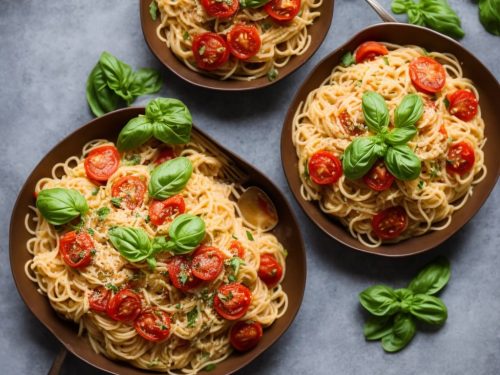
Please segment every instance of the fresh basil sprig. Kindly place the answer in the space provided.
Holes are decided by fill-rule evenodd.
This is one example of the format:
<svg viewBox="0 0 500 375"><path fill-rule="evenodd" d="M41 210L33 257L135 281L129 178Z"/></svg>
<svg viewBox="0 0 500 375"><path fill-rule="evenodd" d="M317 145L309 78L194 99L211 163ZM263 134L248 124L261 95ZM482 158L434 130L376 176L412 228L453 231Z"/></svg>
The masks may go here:
<svg viewBox="0 0 500 375"><path fill-rule="evenodd" d="M239 2L241 7L246 8L258 8L263 6L269 2L271 0L240 0Z"/></svg>
<svg viewBox="0 0 500 375"><path fill-rule="evenodd" d="M163 250L167 250L177 254L183 254L192 252L200 243L205 236L205 232L206 228L205 223L200 217L189 214L181 214L173 221L169 228L169 235L170 239L166 242L164 244L157 241L156 246L157 250L163 247Z"/></svg>
<svg viewBox="0 0 500 375"><path fill-rule="evenodd" d="M127 150L140 146L152 137L169 144L185 144L189 142L192 128L192 117L187 107L179 100L171 98L158 98L150 101L146 107L145 115L141 115L130 120L121 131L118 137L117 146L120 151Z"/></svg>
<svg viewBox="0 0 500 375"><path fill-rule="evenodd" d="M57 225L62 225L67 223L79 216L84 215L89 209L87 202L84 196L76 190L61 188L42 189L39 193L36 202L36 206L42 215L50 224Z"/></svg>
<svg viewBox="0 0 500 375"><path fill-rule="evenodd" d="M409 343L416 333L416 320L432 325L443 325L447 318L447 309L442 300L434 295L442 289L448 282L451 274L449 262L441 257L425 267L410 283L407 288L395 290L387 286L379 285L371 287L360 293L359 298L361 305L372 314L367 320L364 326L364 335L367 340L381 340L383 349L388 352L396 352L404 348Z"/></svg>
<svg viewBox="0 0 500 375"><path fill-rule="evenodd" d="M187 157L178 157L162 163L151 172L151 176L148 187L148 191L150 196L159 200L163 200L182 191L191 177L192 171L192 163Z"/></svg>
<svg viewBox="0 0 500 375"><path fill-rule="evenodd" d="M485 29L492 34L500 36L500 0L479 0L479 12L480 20Z"/></svg>
<svg viewBox="0 0 500 375"><path fill-rule="evenodd" d="M394 129L390 132L388 128L390 120L389 111L383 97L377 93L368 91L363 94L362 103L362 108L366 124L374 136L362 137L355 138L346 148L343 159L343 171L347 178L357 179L365 175L379 158L384 158L385 164L391 173L400 180L412 180L419 176L421 169L421 161L406 144L414 137L417 132L415 125L423 113L423 101L416 93L405 96L395 111Z"/></svg>
<svg viewBox="0 0 500 375"><path fill-rule="evenodd" d="M153 251L152 244L146 231L140 228L124 227L116 227L109 229L108 234L109 238L114 247L119 251L122 256L131 262L139 262L144 260L151 256Z"/></svg>

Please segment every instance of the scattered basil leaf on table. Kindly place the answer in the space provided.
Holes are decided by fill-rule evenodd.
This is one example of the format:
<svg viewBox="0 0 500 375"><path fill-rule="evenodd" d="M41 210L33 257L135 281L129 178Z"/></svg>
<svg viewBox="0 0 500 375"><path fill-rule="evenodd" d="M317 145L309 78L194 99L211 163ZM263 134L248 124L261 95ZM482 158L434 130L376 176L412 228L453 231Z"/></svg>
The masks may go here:
<svg viewBox="0 0 500 375"><path fill-rule="evenodd" d="M367 340L378 340L391 333L392 332L393 320L392 316L370 316L365 323L363 329L364 335Z"/></svg>
<svg viewBox="0 0 500 375"><path fill-rule="evenodd" d="M440 257L427 267L422 270L408 285L408 289L412 290L414 293L421 294L433 295L440 291L448 282L450 278L451 272L449 263L447 259L443 257Z"/></svg>
<svg viewBox="0 0 500 375"><path fill-rule="evenodd" d="M447 309L443 302L437 297L424 294L416 294L413 300L412 304L410 308L410 312L417 318L422 321L428 324L435 325L441 325L446 321L447 317Z"/></svg>
<svg viewBox="0 0 500 375"><path fill-rule="evenodd" d="M380 316L393 315L401 309L396 294L392 288L382 285L378 285L368 288L359 295L360 302L365 309L375 316Z"/></svg>
<svg viewBox="0 0 500 375"><path fill-rule="evenodd" d="M148 191L150 196L157 199L163 200L180 192L185 187L191 176L192 172L192 164L188 158L184 157L178 157L162 163L151 172L151 176L148 187Z"/></svg>
<svg viewBox="0 0 500 375"><path fill-rule="evenodd" d="M80 216L85 214L89 208L85 197L79 192L73 189L57 188L53 188L49 189L43 189L38 194L36 202L36 206L42 215L50 224L57 225L63 225Z"/></svg>
<svg viewBox="0 0 500 375"><path fill-rule="evenodd" d="M86 93L87 101L92 112L97 116L101 116L106 113L114 110L121 105L122 99L117 95L108 87L102 70L99 64L97 64L89 75L87 82Z"/></svg>
<svg viewBox="0 0 500 375"><path fill-rule="evenodd" d="M382 348L387 352L396 352L402 349L411 341L414 336L416 332L416 324L414 320L410 315L406 314L397 314L394 319L394 322L390 333L386 335L381 338L382 342Z"/></svg>
<svg viewBox="0 0 500 375"><path fill-rule="evenodd" d="M151 17L153 21L156 21L157 17L158 6L157 5L155 0L152 0L149 6L149 12Z"/></svg>
<svg viewBox="0 0 500 375"><path fill-rule="evenodd" d="M494 35L500 36L500 0L479 0L479 12L480 20L485 29L490 33Z"/></svg>
<svg viewBox="0 0 500 375"><path fill-rule="evenodd" d="M271 0L240 0L239 2L242 8L257 8L261 7L269 2Z"/></svg>
<svg viewBox="0 0 500 375"><path fill-rule="evenodd" d="M162 85L162 81L161 77L156 70L148 68L139 68L133 75L132 80L130 84L130 91L133 96L138 96L156 93L160 90Z"/></svg>

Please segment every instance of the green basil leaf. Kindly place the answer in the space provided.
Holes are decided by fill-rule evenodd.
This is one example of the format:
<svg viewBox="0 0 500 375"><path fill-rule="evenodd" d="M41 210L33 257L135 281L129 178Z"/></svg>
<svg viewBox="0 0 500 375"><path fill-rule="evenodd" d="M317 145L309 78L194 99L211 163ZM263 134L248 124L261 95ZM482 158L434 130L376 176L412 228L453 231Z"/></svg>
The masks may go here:
<svg viewBox="0 0 500 375"><path fill-rule="evenodd" d="M89 209L86 199L81 193L73 189L55 188L44 189L39 192L36 202L36 206L42 215L50 224L57 225L62 225L67 223L79 216L84 215Z"/></svg>
<svg viewBox="0 0 500 375"><path fill-rule="evenodd" d="M151 176L148 188L149 195L154 198L163 200L182 191L191 177L192 171L192 164L190 160L185 157L178 157L162 163L151 172Z"/></svg>
<svg viewBox="0 0 500 375"><path fill-rule="evenodd" d="M152 0L149 6L149 12L152 20L156 22L157 16L158 7L155 0Z"/></svg>
<svg viewBox="0 0 500 375"><path fill-rule="evenodd" d="M441 325L446 321L447 317L447 309L445 305L442 300L437 297L424 294L418 294L414 296L414 298L410 310L411 314L420 320L428 324L435 325Z"/></svg>
<svg viewBox="0 0 500 375"><path fill-rule="evenodd" d="M117 142L117 148L121 151L132 149L137 147L141 145L151 138L153 134L153 126L150 122L148 118L140 114L139 116L128 121L124 128L120 131Z"/></svg>
<svg viewBox="0 0 500 375"><path fill-rule="evenodd" d="M161 89L162 85L162 79L160 73L153 69L147 68L141 68L134 72L132 76L132 80L130 86L130 91L134 96L138 96L156 93Z"/></svg>
<svg viewBox="0 0 500 375"><path fill-rule="evenodd" d="M413 8L408 10L408 22L412 24L423 26L425 25L425 21L421 10L417 8Z"/></svg>
<svg viewBox="0 0 500 375"><path fill-rule="evenodd" d="M500 0L479 0L479 12L480 20L485 29L490 33L494 35L500 36Z"/></svg>
<svg viewBox="0 0 500 375"><path fill-rule="evenodd" d="M89 107L94 115L98 117L106 113L106 111L102 108L100 102L99 104L98 96L95 83L97 71L99 71L102 75L102 72L99 65L96 65L91 72L87 80L86 89L86 96ZM107 90L111 91L108 88ZM106 87L107 89L107 84Z"/></svg>
<svg viewBox="0 0 500 375"><path fill-rule="evenodd" d="M405 347L413 338L416 332L416 324L414 320L410 315L406 314L397 314L394 320L394 324L392 328L392 332L382 338L382 345L383 349L387 352L395 352L399 351Z"/></svg>
<svg viewBox="0 0 500 375"><path fill-rule="evenodd" d="M375 92L371 91L367 91L363 94L362 101L362 108L366 124L372 133L380 133L383 129L387 129L390 120L389 111L387 107L386 103L383 97L379 94Z"/></svg>
<svg viewBox="0 0 500 375"><path fill-rule="evenodd" d="M397 145L399 146L389 147L385 156L385 163L390 173L400 180L411 180L415 179L420 175L421 167L421 161L407 145Z"/></svg>
<svg viewBox="0 0 500 375"><path fill-rule="evenodd" d="M261 7L269 2L271 0L240 0L239 2L242 8L257 8ZM228 1L232 2L237 0L222 0L226 2ZM231 5L231 2L230 4L227 5Z"/></svg>
<svg viewBox="0 0 500 375"><path fill-rule="evenodd" d="M116 227L109 230L108 233L109 238L114 247L119 251L122 256L131 262L138 262L147 259L152 253L152 247L151 242L147 234L143 229L128 227Z"/></svg>
<svg viewBox="0 0 500 375"><path fill-rule="evenodd" d="M396 128L400 128L413 127L421 117L424 112L424 107L423 102L420 96L416 94L411 94L406 96L405 96L399 105L396 109L394 115L394 124Z"/></svg>
<svg viewBox="0 0 500 375"><path fill-rule="evenodd" d="M356 179L360 178L368 172L378 158L383 156L387 149L387 147L378 137L360 137L354 139L345 150L344 156L342 161L343 169L345 176L350 179Z"/></svg>
<svg viewBox="0 0 500 375"><path fill-rule="evenodd" d="M393 324L393 316L381 316L383 317L375 316L370 316L364 325L363 329L364 335L366 340L378 340L391 333Z"/></svg>
<svg viewBox="0 0 500 375"><path fill-rule="evenodd" d="M453 9L452 9L447 0L421 0L419 3L419 7L422 12L425 24L427 26L437 31L456 38L462 38L465 34L461 27L461 23L460 19Z"/></svg>
<svg viewBox="0 0 500 375"><path fill-rule="evenodd" d="M198 216L187 214L181 214L173 221L169 228L170 241L176 246L172 250L174 253L181 254L192 252L200 243L205 236L205 222Z"/></svg>
<svg viewBox="0 0 500 375"><path fill-rule="evenodd" d="M167 251L174 247L172 243L167 240L165 236L158 236L153 239L152 245L153 249L153 253L155 253L163 251Z"/></svg>
<svg viewBox="0 0 500 375"><path fill-rule="evenodd" d="M412 290L406 288L403 288L395 290L395 292L400 303L400 311L405 313L410 311L410 308L413 302L414 296L414 294Z"/></svg>
<svg viewBox="0 0 500 375"><path fill-rule="evenodd" d="M408 286L408 288L417 294L424 294L433 295L440 291L448 282L450 278L451 272L449 261L443 257L439 257L420 271L418 275L412 280Z"/></svg>
<svg viewBox="0 0 500 375"><path fill-rule="evenodd" d="M414 137L417 133L417 129L413 126L407 126L409 127L397 128L393 129L389 134L385 136L385 139L388 144L396 146L397 145L404 145Z"/></svg>
<svg viewBox="0 0 500 375"><path fill-rule="evenodd" d="M153 133L155 137L165 143L172 144L184 144L189 143L192 126L192 117L187 107L180 100L169 98L158 98L149 102L146 108L146 117L154 124Z"/></svg>
<svg viewBox="0 0 500 375"><path fill-rule="evenodd" d="M126 101L128 105L136 98L130 93L129 88L132 78L132 68L127 64L121 61L108 52L103 52L100 57L99 64L106 78L106 81L108 85L115 93Z"/></svg>
<svg viewBox="0 0 500 375"><path fill-rule="evenodd" d="M399 14L405 13L410 6L412 6L413 2L412 0L394 0L391 5L391 9L394 13Z"/></svg>
<svg viewBox="0 0 500 375"><path fill-rule="evenodd" d="M359 299L362 306L372 314L378 316L390 316L400 311L400 304L397 296L393 289L387 286L381 285L376 285L368 288L359 294Z"/></svg>
<svg viewBox="0 0 500 375"><path fill-rule="evenodd" d="M343 67L347 67L352 65L356 63L354 56L352 53L353 52L347 52L347 53L343 55L341 64Z"/></svg>

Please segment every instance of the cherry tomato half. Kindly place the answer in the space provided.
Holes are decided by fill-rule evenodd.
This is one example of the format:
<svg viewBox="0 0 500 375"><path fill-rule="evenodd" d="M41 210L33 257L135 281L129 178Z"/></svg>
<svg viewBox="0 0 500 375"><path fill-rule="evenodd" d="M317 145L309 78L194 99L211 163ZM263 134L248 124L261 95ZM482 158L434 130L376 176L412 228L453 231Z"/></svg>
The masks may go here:
<svg viewBox="0 0 500 375"><path fill-rule="evenodd" d="M243 259L245 252L245 250L243 246L240 241L236 240L232 240L229 246L229 251L235 256L240 258Z"/></svg>
<svg viewBox="0 0 500 375"><path fill-rule="evenodd" d="M111 292L103 286L99 286L92 291L89 296L89 305L90 309L99 312L105 312L107 308L108 303L111 296Z"/></svg>
<svg viewBox="0 0 500 375"><path fill-rule="evenodd" d="M250 350L254 348L259 342L263 335L263 331L261 323L255 322L248 323L241 321L239 321L231 328L230 333L230 342L233 347L237 350L241 352L245 352Z"/></svg>
<svg viewBox="0 0 500 375"><path fill-rule="evenodd" d="M326 185L333 184L339 180L343 173L342 166L340 160L332 153L328 151L319 151L313 154L308 163L308 168L311 179L314 183L321 185Z"/></svg>
<svg viewBox="0 0 500 375"><path fill-rule="evenodd" d="M90 151L84 162L84 167L88 178L92 180L103 182L107 181L112 174L117 170L120 162L120 156L117 149L113 146L101 146Z"/></svg>
<svg viewBox="0 0 500 375"><path fill-rule="evenodd" d="M344 110L339 114L338 118L340 123L349 135L354 136L358 136L364 133L365 133L365 129L363 125L362 124L358 124L354 122L349 114L346 110Z"/></svg>
<svg viewBox="0 0 500 375"><path fill-rule="evenodd" d="M164 311L157 308L152 308L140 314L134 322L134 327L137 332L141 336L148 341L157 342L163 341L169 337L171 329L171 323L170 316Z"/></svg>
<svg viewBox="0 0 500 375"><path fill-rule="evenodd" d="M251 291L245 286L239 283L223 284L218 289L214 299L213 304L215 309L220 316L228 320L237 320L244 316L250 305L252 296L251 295Z"/></svg>
<svg viewBox="0 0 500 375"><path fill-rule="evenodd" d="M458 173L459 175L463 175L469 172L473 168L475 161L475 155L473 147L468 143L463 141L451 145L449 148L447 158L446 168L449 173Z"/></svg>
<svg viewBox="0 0 500 375"><path fill-rule="evenodd" d="M244 60L248 59L254 56L259 52L261 45L261 39L258 31L255 26L238 24L238 25L233 26L227 35L227 42L232 55L239 59Z"/></svg>
<svg viewBox="0 0 500 375"><path fill-rule="evenodd" d="M125 322L129 322L134 321L141 312L142 308L142 305L140 296L129 289L122 289L110 299L107 308L107 312L108 316L117 321Z"/></svg>
<svg viewBox="0 0 500 375"><path fill-rule="evenodd" d="M390 188L395 179L395 178L387 169L384 162L382 160L378 160L373 166L367 174L362 177L366 185L371 189L377 191L382 191L386 190Z"/></svg>
<svg viewBox="0 0 500 375"><path fill-rule="evenodd" d="M213 17L222 18L228 18L235 14L239 7L239 0L201 0L201 4L207 13L209 15Z"/></svg>
<svg viewBox="0 0 500 375"><path fill-rule="evenodd" d="M415 59L410 63L409 68L410 79L417 90L426 93L436 93L442 90L446 82L446 72L443 66L435 60L429 57L422 56Z"/></svg>
<svg viewBox="0 0 500 375"><path fill-rule="evenodd" d="M207 32L206 33L200 34L194 37L192 45L192 50L197 66L201 69L209 71L214 70L225 64L228 60L230 51L226 42L219 34Z"/></svg>
<svg viewBox="0 0 500 375"><path fill-rule="evenodd" d="M161 148L159 154L155 160L154 163L157 165L161 164L176 157L175 150L170 147L166 146Z"/></svg>
<svg viewBox="0 0 500 375"><path fill-rule="evenodd" d="M94 249L94 244L91 237L87 233L83 232L78 233L75 231L70 231L61 236L59 246L59 251L65 263L72 268L81 268L87 266L91 261L91 250Z"/></svg>
<svg viewBox="0 0 500 375"><path fill-rule="evenodd" d="M385 209L375 215L372 219L372 226L373 230L378 237L383 240L393 239L397 237L407 228L408 222L408 217L404 209L404 208L398 206Z"/></svg>
<svg viewBox="0 0 500 375"><path fill-rule="evenodd" d="M377 42L372 41L368 41L360 45L356 51L355 56L356 63L361 63L365 61L370 61L374 59L378 56L387 55L389 52L385 45Z"/></svg>
<svg viewBox="0 0 500 375"><path fill-rule="evenodd" d="M300 10L301 4L301 0L272 0L264 5L264 9L270 17L279 22L286 22L291 20L296 17Z"/></svg>
<svg viewBox="0 0 500 375"><path fill-rule="evenodd" d="M210 246L201 245L195 252L192 261L192 272L194 276L202 280L209 281L215 280L222 270L224 261L224 256L218 248Z"/></svg>
<svg viewBox="0 0 500 375"><path fill-rule="evenodd" d="M121 199L121 207L126 206L128 209L133 210L138 207L142 205L144 199L144 195L146 190L146 185L144 181L138 177L134 176L124 176L115 181L112 186L112 197Z"/></svg>
<svg viewBox="0 0 500 375"><path fill-rule="evenodd" d="M263 254L260 258L260 265L258 271L258 275L261 280L269 287L273 287L277 285L281 279L283 274L283 269L282 267L274 256L270 254Z"/></svg>
<svg viewBox="0 0 500 375"><path fill-rule="evenodd" d="M449 113L464 121L470 121L477 115L478 111L478 102L475 96L471 91L462 89L447 95L447 98L449 102L449 106L448 109Z"/></svg>
<svg viewBox="0 0 500 375"><path fill-rule="evenodd" d="M184 292L186 292L194 288L200 284L201 280L197 278L193 275L192 262L191 258L187 256L182 255L178 255L173 257L169 259L168 268L169 276L172 283L176 288Z"/></svg>
<svg viewBox="0 0 500 375"><path fill-rule="evenodd" d="M184 199L182 195L178 194L167 199L163 201L153 200L149 207L149 214L151 222L155 225L162 225L166 220L170 220L176 215L184 213L186 208Z"/></svg>

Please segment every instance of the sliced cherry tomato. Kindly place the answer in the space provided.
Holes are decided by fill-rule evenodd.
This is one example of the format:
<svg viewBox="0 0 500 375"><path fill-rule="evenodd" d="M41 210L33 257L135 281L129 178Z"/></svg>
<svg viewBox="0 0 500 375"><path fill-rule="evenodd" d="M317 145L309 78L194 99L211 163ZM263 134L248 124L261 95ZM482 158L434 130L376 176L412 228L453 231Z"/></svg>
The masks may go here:
<svg viewBox="0 0 500 375"><path fill-rule="evenodd" d="M339 180L343 173L342 166L340 160L332 153L328 151L319 151L313 154L308 163L308 168L311 179L314 183L321 185L326 185L333 184Z"/></svg>
<svg viewBox="0 0 500 375"><path fill-rule="evenodd" d="M207 14L213 17L224 18L228 18L234 15L237 11L239 7L239 0L201 0L201 3Z"/></svg>
<svg viewBox="0 0 500 375"><path fill-rule="evenodd" d="M166 146L166 147L161 148L160 152L158 156L155 160L154 163L157 165L161 164L176 157L175 150L170 147Z"/></svg>
<svg viewBox="0 0 500 375"><path fill-rule="evenodd" d="M273 287L277 285L281 279L283 274L283 269L282 267L274 256L270 254L263 254L260 258L260 265L258 271L258 275L261 280L269 287Z"/></svg>
<svg viewBox="0 0 500 375"><path fill-rule="evenodd" d="M169 315L164 311L157 308L151 308L139 315L134 323L135 330L146 340L154 342L159 342L168 338L171 330L171 320Z"/></svg>
<svg viewBox="0 0 500 375"><path fill-rule="evenodd" d="M478 111L478 102L475 96L471 91L462 89L447 95L447 98L449 102L449 106L448 109L449 113L464 121L470 121L477 115Z"/></svg>
<svg viewBox="0 0 500 375"><path fill-rule="evenodd" d="M186 292L194 288L200 284L201 280L197 278L193 275L192 262L190 257L182 255L178 255L170 258L168 265L168 270L170 279L175 287L180 290Z"/></svg>
<svg viewBox="0 0 500 375"><path fill-rule="evenodd" d="M238 25L233 26L227 35L227 42L232 55L239 59L244 60L248 59L254 56L259 52L261 45L261 39L258 31L255 26L238 24Z"/></svg>
<svg viewBox="0 0 500 375"><path fill-rule="evenodd" d="M91 237L87 233L83 232L78 233L74 231L69 232L60 237L59 251L65 263L72 268L81 268L87 266L91 261L91 252L94 248L94 244Z"/></svg>
<svg viewBox="0 0 500 375"><path fill-rule="evenodd" d="M378 237L383 240L393 239L397 237L407 228L408 222L408 217L404 209L399 206L388 208L376 214L372 219L372 226L373 230Z"/></svg>
<svg viewBox="0 0 500 375"><path fill-rule="evenodd" d="M233 347L237 350L241 352L245 352L250 350L254 348L259 342L263 335L263 329L261 324L257 322L246 323L242 321L238 321L231 329L230 334L230 342Z"/></svg>
<svg viewBox="0 0 500 375"><path fill-rule="evenodd" d="M354 122L349 114L346 110L342 110L338 116L340 123L349 135L354 136L358 136L364 133L365 133L365 129L363 125Z"/></svg>
<svg viewBox="0 0 500 375"><path fill-rule="evenodd" d="M153 200L149 207L149 214L151 222L155 225L162 225L167 219L171 220L173 216L184 213L186 208L184 199L182 195L178 194L167 199L163 201Z"/></svg>
<svg viewBox="0 0 500 375"><path fill-rule="evenodd" d="M222 270L224 261L224 256L219 249L215 247L202 245L195 251L192 263L192 272L194 276L202 280L209 281L213 281L219 275Z"/></svg>
<svg viewBox="0 0 500 375"><path fill-rule="evenodd" d="M372 41L368 41L360 45L356 51L355 55L356 63L361 63L365 61L370 61L374 59L378 56L387 55L389 52L385 45L377 42Z"/></svg>
<svg viewBox="0 0 500 375"><path fill-rule="evenodd" d="M142 305L140 296L128 289L122 289L110 299L107 308L107 312L108 316L117 321L126 322L130 322L134 321L141 312L142 308L141 304Z"/></svg>
<svg viewBox="0 0 500 375"><path fill-rule="evenodd" d="M463 141L453 144L449 147L447 159L446 168L449 173L458 173L459 175L463 175L469 172L473 168L475 161L475 155L473 147L468 143Z"/></svg>
<svg viewBox="0 0 500 375"><path fill-rule="evenodd" d="M245 286L239 283L223 284L218 289L216 294L214 297L214 302L213 304L215 309L219 315L228 320L237 320L244 316L250 305L252 296L250 290Z"/></svg>
<svg viewBox="0 0 500 375"><path fill-rule="evenodd" d="M217 69L226 63L230 54L228 46L225 40L218 34L210 32L205 32L207 33L200 34L194 37L192 48L193 54L198 67L208 71Z"/></svg>
<svg viewBox="0 0 500 375"><path fill-rule="evenodd" d="M103 286L99 286L92 291L89 296L89 305L92 310L100 312L105 312L107 308L108 303L111 296L111 292Z"/></svg>
<svg viewBox="0 0 500 375"><path fill-rule="evenodd" d="M377 191L382 191L386 190L390 188L395 179L395 178L387 169L384 162L380 160L374 164L374 165L367 174L362 177L366 185L371 189Z"/></svg>
<svg viewBox="0 0 500 375"><path fill-rule="evenodd" d="M144 199L144 195L146 190L146 185L144 181L138 177L134 176L124 176L115 181L112 186L112 197L121 199L121 208L124 204L128 209L132 210L142 205Z"/></svg>
<svg viewBox="0 0 500 375"><path fill-rule="evenodd" d="M291 20L296 17L300 10L301 4L301 0L270 0L265 6L264 4L264 9L270 17L279 22L286 22Z"/></svg>
<svg viewBox="0 0 500 375"><path fill-rule="evenodd" d="M103 182L107 181L112 174L117 170L120 162L120 156L117 149L113 146L102 146L92 150L85 159L84 164L85 170L88 178L92 180Z"/></svg>
<svg viewBox="0 0 500 375"><path fill-rule="evenodd" d="M442 90L446 82L446 72L443 66L435 60L429 57L421 56L412 61L409 66L409 72L411 80L416 89L422 92L430 94L436 93Z"/></svg>
<svg viewBox="0 0 500 375"><path fill-rule="evenodd" d="M233 255L243 259L245 252L245 250L243 246L240 241L236 240L232 240L229 246L229 250Z"/></svg>

